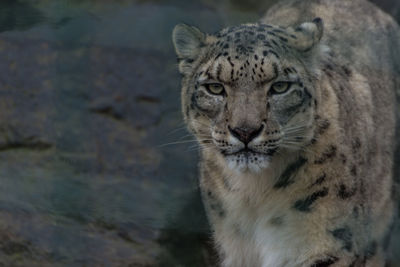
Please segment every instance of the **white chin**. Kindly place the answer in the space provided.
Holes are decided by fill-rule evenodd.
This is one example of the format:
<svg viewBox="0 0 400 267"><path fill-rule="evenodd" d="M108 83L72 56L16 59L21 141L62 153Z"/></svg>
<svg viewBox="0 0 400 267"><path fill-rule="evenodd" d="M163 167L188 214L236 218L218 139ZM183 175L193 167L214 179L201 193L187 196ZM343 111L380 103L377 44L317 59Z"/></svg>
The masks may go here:
<svg viewBox="0 0 400 267"><path fill-rule="evenodd" d="M240 153L238 154L228 155L225 157L227 164L228 167L232 170L240 172L248 172L246 171L257 173L268 167L270 162L270 156L262 154L254 153Z"/></svg>

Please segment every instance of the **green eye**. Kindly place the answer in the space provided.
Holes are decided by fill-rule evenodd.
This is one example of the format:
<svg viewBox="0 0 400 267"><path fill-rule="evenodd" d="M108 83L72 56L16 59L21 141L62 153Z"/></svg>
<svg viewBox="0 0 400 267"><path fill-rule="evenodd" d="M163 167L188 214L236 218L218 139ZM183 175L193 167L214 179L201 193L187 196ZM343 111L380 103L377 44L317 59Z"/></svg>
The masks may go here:
<svg viewBox="0 0 400 267"><path fill-rule="evenodd" d="M216 83L209 83L211 84L206 84L204 85L208 92L215 95L222 95L224 92L224 88L222 84Z"/></svg>
<svg viewBox="0 0 400 267"><path fill-rule="evenodd" d="M272 83L271 90L272 88L272 93L276 93L278 94L286 92L290 87L290 83L288 82L277 82L273 84Z"/></svg>

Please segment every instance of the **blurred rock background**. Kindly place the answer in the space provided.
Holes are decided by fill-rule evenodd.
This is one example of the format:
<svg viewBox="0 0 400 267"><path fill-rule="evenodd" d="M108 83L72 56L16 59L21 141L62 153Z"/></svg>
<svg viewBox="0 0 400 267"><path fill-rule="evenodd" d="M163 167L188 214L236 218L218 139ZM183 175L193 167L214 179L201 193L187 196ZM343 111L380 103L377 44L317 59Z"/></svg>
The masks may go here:
<svg viewBox="0 0 400 267"><path fill-rule="evenodd" d="M0 5L0 266L211 266L215 255L210 249L207 224L197 188L197 147L191 141L181 144L168 144L184 140L193 140L184 129L180 113L180 81L170 35L174 25L183 22L195 25L208 32L213 32L225 26L257 20L276 0L257 1L233 0L214 1L142 0L1 0ZM396 0L374 1L400 21L400 2ZM400 243L400 234L395 241Z"/></svg>

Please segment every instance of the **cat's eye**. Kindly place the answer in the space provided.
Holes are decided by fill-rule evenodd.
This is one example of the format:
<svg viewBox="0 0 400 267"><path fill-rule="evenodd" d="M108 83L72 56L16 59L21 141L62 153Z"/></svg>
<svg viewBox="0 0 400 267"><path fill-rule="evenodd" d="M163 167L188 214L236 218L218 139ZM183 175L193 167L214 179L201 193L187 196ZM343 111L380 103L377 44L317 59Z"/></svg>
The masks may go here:
<svg viewBox="0 0 400 267"><path fill-rule="evenodd" d="M277 82L273 84L272 84L271 88L272 92L270 93L274 93L279 94L286 92L289 89L291 84L288 82Z"/></svg>
<svg viewBox="0 0 400 267"><path fill-rule="evenodd" d="M204 86L209 93L216 95L221 95L225 92L224 87L222 84L216 83L208 83L210 84L205 84Z"/></svg>

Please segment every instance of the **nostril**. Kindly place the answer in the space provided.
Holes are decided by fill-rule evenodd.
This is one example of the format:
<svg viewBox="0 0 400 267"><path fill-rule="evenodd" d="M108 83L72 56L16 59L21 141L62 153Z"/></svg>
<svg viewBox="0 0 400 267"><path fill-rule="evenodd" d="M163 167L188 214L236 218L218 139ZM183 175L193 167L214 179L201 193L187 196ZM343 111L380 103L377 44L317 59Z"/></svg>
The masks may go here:
<svg viewBox="0 0 400 267"><path fill-rule="evenodd" d="M261 125L258 129L254 128L244 127L237 127L232 129L231 127L228 127L230 132L234 136L242 142L246 144L247 144L256 137L260 134L264 126L265 125Z"/></svg>

